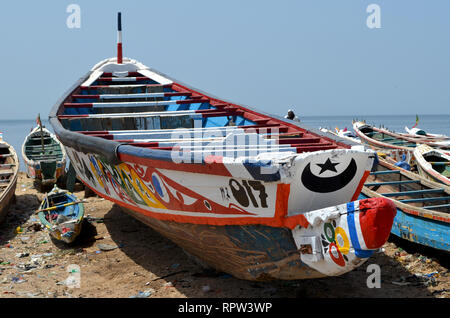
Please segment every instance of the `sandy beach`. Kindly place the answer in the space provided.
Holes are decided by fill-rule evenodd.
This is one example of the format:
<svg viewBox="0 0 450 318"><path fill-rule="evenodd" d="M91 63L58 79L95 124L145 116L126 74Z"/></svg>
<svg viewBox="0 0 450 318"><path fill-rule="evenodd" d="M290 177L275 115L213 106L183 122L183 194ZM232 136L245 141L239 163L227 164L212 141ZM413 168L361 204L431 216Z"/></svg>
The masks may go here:
<svg viewBox="0 0 450 318"><path fill-rule="evenodd" d="M450 298L449 256L431 249L425 248L391 237L384 247L359 268L342 276L311 280L259 282L244 281L203 267L173 243L148 227L124 213L117 205L96 196L86 198L85 213L88 217L78 241L72 247L52 240L47 232L41 228L35 212L44 195L34 189L32 181L21 172L16 191L16 202L11 207L5 223L0 226L0 298L27 298L31 297L46 298L103 298L107 297L120 298L138 297L145 298L290 298L378 297L399 298L409 297ZM379 264L381 271L381 288L368 288L367 281L370 274L366 268L371 264ZM67 283L68 276L73 274L74 264L81 284L74 287ZM75 193L81 200L85 195L84 190L80 186Z"/></svg>

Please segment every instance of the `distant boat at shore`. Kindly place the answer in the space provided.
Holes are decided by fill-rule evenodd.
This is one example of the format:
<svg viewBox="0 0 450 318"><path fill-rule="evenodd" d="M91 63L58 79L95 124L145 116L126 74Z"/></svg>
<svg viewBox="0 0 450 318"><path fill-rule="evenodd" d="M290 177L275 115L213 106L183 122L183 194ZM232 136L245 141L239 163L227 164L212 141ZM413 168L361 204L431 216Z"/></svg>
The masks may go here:
<svg viewBox="0 0 450 318"><path fill-rule="evenodd" d="M359 197L360 199L385 197L392 199L397 208L397 211L391 233L399 237L409 241L441 250L450 252L450 187L426 179L415 173L410 172L396 166L380 159L375 171L371 172L365 184Z"/></svg>
<svg viewBox="0 0 450 318"><path fill-rule="evenodd" d="M68 191L59 189L56 185L49 193L47 193L38 210L38 217L43 226L49 231L50 235L56 239L64 242L68 244L72 243L81 232L84 215L84 206L81 200L78 200L76 196Z"/></svg>
<svg viewBox="0 0 450 318"><path fill-rule="evenodd" d="M438 149L435 149L427 145L420 145L414 150L414 154L416 159L417 167L420 174L424 177L430 180L441 183L447 186L450 186L450 153L446 153Z"/></svg>
<svg viewBox="0 0 450 318"><path fill-rule="evenodd" d="M19 160L14 148L2 139L2 135L0 132L0 223L4 221L7 215L10 204L14 201L17 182L18 176L19 164Z"/></svg>
<svg viewBox="0 0 450 318"><path fill-rule="evenodd" d="M39 187L46 187L54 184L65 174L66 156L65 149L58 139L47 128L37 125L26 137L22 146L22 156L25 162L26 172L28 177L34 179L35 185Z"/></svg>

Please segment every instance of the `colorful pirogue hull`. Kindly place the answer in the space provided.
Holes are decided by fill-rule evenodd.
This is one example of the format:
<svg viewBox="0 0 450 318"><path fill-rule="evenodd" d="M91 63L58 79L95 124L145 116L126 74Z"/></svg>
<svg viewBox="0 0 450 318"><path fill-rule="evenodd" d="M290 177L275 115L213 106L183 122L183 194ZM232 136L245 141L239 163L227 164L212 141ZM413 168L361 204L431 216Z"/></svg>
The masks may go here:
<svg viewBox="0 0 450 318"><path fill-rule="evenodd" d="M450 187L430 181L414 173L407 171L382 160L381 159L375 171L373 171L367 180L359 198L361 199L386 197L392 199L392 202L397 206L397 211L391 233L399 237L418 244L449 252L450 248Z"/></svg>
<svg viewBox="0 0 450 318"><path fill-rule="evenodd" d="M79 234L80 234L84 217L84 206L82 202L78 200L76 196L65 190L61 190L56 186L48 193L47 193L39 208L38 217L41 223L49 232L52 237L68 244L73 243Z"/></svg>
<svg viewBox="0 0 450 318"><path fill-rule="evenodd" d="M387 238L395 211L388 199L361 201L356 200L373 164L374 153L356 145L334 140L318 131L299 127L297 123L261 113L251 108L220 100L172 79L133 60L124 58L121 64L113 57L98 64L66 93L51 111L50 120L56 134L64 145L78 178L99 195L118 204L126 211L171 239L187 251L212 266L241 278L253 280L312 278L345 273L366 260Z"/></svg>
<svg viewBox="0 0 450 318"><path fill-rule="evenodd" d="M441 183L447 186L450 186L450 154L446 154L445 152L438 149L435 149L427 145L420 145L414 150L414 154L416 159L417 165L418 170L421 176L435 182Z"/></svg>
<svg viewBox="0 0 450 318"><path fill-rule="evenodd" d="M19 160L17 155L13 147L3 140L0 134L0 223L4 221L8 212L9 207L13 200L14 199L17 182L19 167Z"/></svg>
<svg viewBox="0 0 450 318"><path fill-rule="evenodd" d="M416 146L416 142L405 137L402 137L397 134L386 129L378 128L361 121L355 121L353 124L353 129L362 142L370 146L372 149L381 151L387 154L395 161L401 161L405 155L406 161L409 162L413 159L413 151Z"/></svg>
<svg viewBox="0 0 450 318"><path fill-rule="evenodd" d="M65 173L66 159L66 153L63 146L49 130L44 127L42 129L38 126L33 129L26 137L22 146L22 156L25 163L27 176L31 178L41 186L47 186L55 184Z"/></svg>

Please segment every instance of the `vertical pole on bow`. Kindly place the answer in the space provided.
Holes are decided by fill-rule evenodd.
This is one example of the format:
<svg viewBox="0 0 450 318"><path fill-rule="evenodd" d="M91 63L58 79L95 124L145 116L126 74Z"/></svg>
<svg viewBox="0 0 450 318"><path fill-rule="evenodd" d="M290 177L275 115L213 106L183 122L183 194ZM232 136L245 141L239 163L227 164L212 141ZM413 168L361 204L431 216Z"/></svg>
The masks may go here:
<svg viewBox="0 0 450 318"><path fill-rule="evenodd" d="M122 31L121 16L121 12L118 12L118 24L117 43L117 62L118 64L122 64Z"/></svg>

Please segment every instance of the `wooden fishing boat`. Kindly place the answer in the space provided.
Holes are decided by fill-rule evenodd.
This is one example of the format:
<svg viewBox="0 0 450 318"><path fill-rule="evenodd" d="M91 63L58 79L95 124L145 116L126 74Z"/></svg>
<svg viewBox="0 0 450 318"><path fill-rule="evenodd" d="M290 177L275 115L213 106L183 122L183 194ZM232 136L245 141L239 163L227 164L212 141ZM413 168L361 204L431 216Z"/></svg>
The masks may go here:
<svg viewBox="0 0 450 318"><path fill-rule="evenodd" d="M360 137L363 142L368 144L373 147L388 152L396 159L400 159L404 154L413 158L413 152L415 147L420 144L426 144L433 147L448 150L450 149L450 145L446 140L421 136L412 136L407 134L394 132L384 128L378 128L361 121L354 121L353 126L355 133Z"/></svg>
<svg viewBox="0 0 450 318"><path fill-rule="evenodd" d="M372 149L379 150L390 156L396 161L401 161L404 154L406 159L409 163L413 157L413 151L416 146L416 141L410 140L386 129L382 128L378 128L361 121L353 121L353 129L363 143L369 145Z"/></svg>
<svg viewBox="0 0 450 318"><path fill-rule="evenodd" d="M397 213L395 217L391 233L406 240L441 250L450 251L450 187L430 181L414 173L405 170L391 164L381 159L376 170L372 172L367 180L359 198L361 199L386 197L392 199L397 208Z"/></svg>
<svg viewBox="0 0 450 318"><path fill-rule="evenodd" d="M84 217L84 206L82 201L78 200L76 196L65 190L61 190L55 185L53 189L47 194L41 204L37 213L40 221L49 232L51 236L58 240L62 241L69 244L74 241L81 231Z"/></svg>
<svg viewBox="0 0 450 318"><path fill-rule="evenodd" d="M409 137L428 138L431 140L435 139L434 140L438 141L442 140L446 140L450 139L450 137L447 136L442 134L434 134L426 132L422 129L415 127L409 128L405 126L406 135L411 136Z"/></svg>
<svg viewBox="0 0 450 318"><path fill-rule="evenodd" d="M26 137L22 146L22 155L25 163L27 176L35 181L36 185L40 187L50 186L58 182L58 179L64 176L66 161L66 153L63 146L53 133L44 127L38 125Z"/></svg>
<svg viewBox="0 0 450 318"><path fill-rule="evenodd" d="M15 197L15 191L17 182L19 167L19 160L14 148L2 139L2 135L0 132L0 223L3 222L6 217L10 204L12 203Z"/></svg>
<svg viewBox="0 0 450 318"><path fill-rule="evenodd" d="M361 142L360 138L350 130L346 129L348 128L340 129L337 126L334 131L330 129L324 128L320 128L320 131L332 134L348 140L348 141L353 142L357 144L360 144Z"/></svg>
<svg viewBox="0 0 450 318"><path fill-rule="evenodd" d="M416 157L417 167L419 174L426 178L431 180L437 182L450 186L450 155L438 149L433 148L427 145L419 145L414 151L415 159Z"/></svg>
<svg viewBox="0 0 450 318"><path fill-rule="evenodd" d="M305 279L345 273L365 261L387 238L395 210L389 200L355 201L370 171L375 157L373 152L338 138L334 138L315 129L301 127L297 122L260 112L252 108L225 101L175 80L134 60L122 57L120 42L117 57L103 60L77 82L54 106L49 117L55 133L64 145L78 178L100 196L118 204L127 212L170 239L206 264L240 278L252 280L285 279Z"/></svg>

